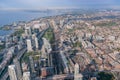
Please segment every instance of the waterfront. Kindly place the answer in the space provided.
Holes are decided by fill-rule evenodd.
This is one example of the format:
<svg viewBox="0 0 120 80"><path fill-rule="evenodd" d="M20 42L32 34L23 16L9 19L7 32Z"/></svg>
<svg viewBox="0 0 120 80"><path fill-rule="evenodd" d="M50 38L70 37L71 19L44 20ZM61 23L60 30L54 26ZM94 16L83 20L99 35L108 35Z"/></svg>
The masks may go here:
<svg viewBox="0 0 120 80"><path fill-rule="evenodd" d="M0 36L3 36L13 33L13 30L0 30Z"/></svg>
<svg viewBox="0 0 120 80"><path fill-rule="evenodd" d="M22 21L26 21L27 22L28 21L42 17L52 16L55 15L59 15L63 13L61 13L49 11L44 12L46 11L0 11L0 27L4 26L5 25L13 24L14 22L18 23L16 22ZM12 31L11 30L7 31L3 30L0 30L0 36L2 36L12 33Z"/></svg>
<svg viewBox="0 0 120 80"><path fill-rule="evenodd" d="M28 21L42 17L44 17L58 15L62 14L62 13L55 11L2 11L4 10L0 11L0 27L4 26L5 25L11 24L15 22L22 21Z"/></svg>
<svg viewBox="0 0 120 80"><path fill-rule="evenodd" d="M91 14L86 15L76 14L67 14L42 18L35 19L25 23L19 23L16 27L14 23L14 25L10 25L11 29L15 30L10 32L15 32L14 35L10 36L4 36L6 37L1 36L1 44L2 48L1 48L3 55L1 55L2 61L1 59L0 70L2 76L0 76L0 80L7 80L7 77L11 79L9 80L15 80L10 77L14 75L9 72L12 68L13 68L16 73L15 76L20 80L20 78L25 78L24 74L29 73L28 78L32 78L28 80L40 80L43 78L47 80L58 80L60 79L64 80L69 79L67 80L72 80L76 78L76 73L81 80L90 80L94 79L96 80L100 78L101 79L101 75L99 78L99 75L104 74L110 75L113 79L116 72L116 71L120 69L119 50L120 52L120 34L119 36L120 28L120 18L119 16L120 12L116 14L116 12L109 13L112 11L100 12L102 11ZM13 60L13 64L8 63L12 58ZM120 80L119 76L115 76L117 78L114 80ZM4 31L2 30L0 34L1 34L5 35ZM112 80L110 79L102 79L105 80ZM7 28L5 27L5 29L9 29ZM91 75L93 76L95 77L91 77ZM113 14L115 15L110 15ZM117 18L115 17L118 16Z"/></svg>

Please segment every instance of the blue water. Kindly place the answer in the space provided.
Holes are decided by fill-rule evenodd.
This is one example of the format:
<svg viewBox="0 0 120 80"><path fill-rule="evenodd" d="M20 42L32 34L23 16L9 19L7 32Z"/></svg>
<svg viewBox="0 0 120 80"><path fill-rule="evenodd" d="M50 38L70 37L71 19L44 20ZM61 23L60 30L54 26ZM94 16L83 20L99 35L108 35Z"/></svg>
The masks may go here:
<svg viewBox="0 0 120 80"><path fill-rule="evenodd" d="M5 25L14 23L12 22L25 21L29 21L37 18L49 16L58 15L62 13L52 12L46 12L48 13L44 12L37 12L23 11L0 11L0 27L4 26ZM0 35L6 35L10 33L12 32L10 31L5 31L1 30L3 31L0 30Z"/></svg>
<svg viewBox="0 0 120 80"><path fill-rule="evenodd" d="M33 19L47 16L57 15L61 13L53 12L45 13L47 12L43 13L45 12L37 12L23 11L0 11L0 26L7 25L5 24L10 24L14 22L21 21L29 21Z"/></svg>
<svg viewBox="0 0 120 80"><path fill-rule="evenodd" d="M3 36L13 33L13 30L7 30L9 31L1 30L0 31L0 36Z"/></svg>

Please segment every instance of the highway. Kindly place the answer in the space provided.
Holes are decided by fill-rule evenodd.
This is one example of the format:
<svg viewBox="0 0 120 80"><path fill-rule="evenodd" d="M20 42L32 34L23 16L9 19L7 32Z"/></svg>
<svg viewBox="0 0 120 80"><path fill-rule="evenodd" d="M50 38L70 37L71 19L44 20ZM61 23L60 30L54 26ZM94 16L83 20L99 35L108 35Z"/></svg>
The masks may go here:
<svg viewBox="0 0 120 80"><path fill-rule="evenodd" d="M59 52L60 52L58 47L59 43L60 38L59 40L60 36L59 38L60 35L60 32L53 31L54 35L54 39L55 39L54 45L52 45L53 47L52 55L53 57L53 64L55 68L55 74L59 74L64 72L63 71L61 68L61 60Z"/></svg>
<svg viewBox="0 0 120 80"><path fill-rule="evenodd" d="M47 28L47 29L42 31L37 34L38 39L40 39L49 28Z"/></svg>
<svg viewBox="0 0 120 80"><path fill-rule="evenodd" d="M17 59L20 60L22 56L23 56L26 51L27 53L27 48L25 47L21 50L20 51L17 56Z"/></svg>

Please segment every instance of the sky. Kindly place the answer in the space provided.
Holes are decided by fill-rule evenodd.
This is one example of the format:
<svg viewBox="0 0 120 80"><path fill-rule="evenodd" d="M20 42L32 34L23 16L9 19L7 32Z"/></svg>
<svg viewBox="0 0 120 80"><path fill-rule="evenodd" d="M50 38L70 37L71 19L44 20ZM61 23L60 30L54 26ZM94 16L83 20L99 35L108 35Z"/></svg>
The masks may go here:
<svg viewBox="0 0 120 80"><path fill-rule="evenodd" d="M47 8L45 9L54 8L52 9L57 8L120 8L120 0L0 0L0 9L4 9L2 10L7 9L42 9Z"/></svg>

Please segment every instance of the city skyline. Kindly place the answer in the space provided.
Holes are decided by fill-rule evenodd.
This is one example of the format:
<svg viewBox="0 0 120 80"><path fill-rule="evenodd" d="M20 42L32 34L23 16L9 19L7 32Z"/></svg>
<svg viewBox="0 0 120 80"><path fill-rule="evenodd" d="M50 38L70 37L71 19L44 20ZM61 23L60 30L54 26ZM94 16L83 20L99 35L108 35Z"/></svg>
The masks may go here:
<svg viewBox="0 0 120 80"><path fill-rule="evenodd" d="M1 0L0 3L0 9L2 10L9 9L7 10L14 9L47 9L45 8L50 9L65 8L120 8L120 1L118 0L105 0L107 1L103 0L73 0L75 1L71 0L59 0L61 1L55 0L24 0L26 1L22 0L16 0L18 1L14 0L11 0L11 2L8 0Z"/></svg>
<svg viewBox="0 0 120 80"><path fill-rule="evenodd" d="M17 11L7 10L9 11L0 10L0 20L1 18L0 24L6 24L0 27L0 41L0 80L56 80L120 80L120 24L120 10L114 9L58 9L54 9L36 10L36 8L32 8L31 10L21 10L15 7ZM8 31L9 33L5 32Z"/></svg>
<svg viewBox="0 0 120 80"><path fill-rule="evenodd" d="M0 80L120 80L120 0L1 0L0 3Z"/></svg>

